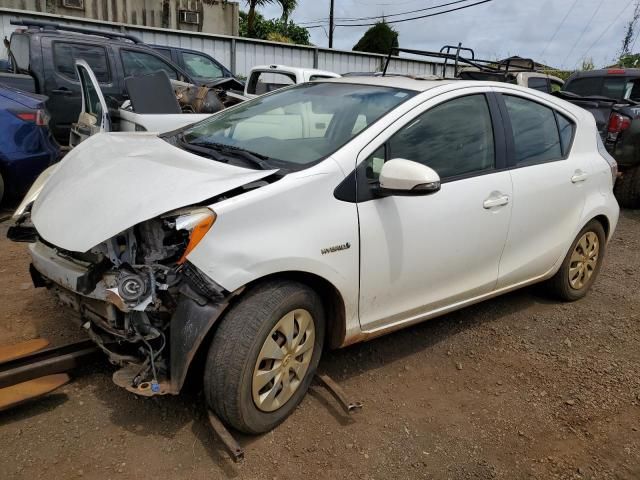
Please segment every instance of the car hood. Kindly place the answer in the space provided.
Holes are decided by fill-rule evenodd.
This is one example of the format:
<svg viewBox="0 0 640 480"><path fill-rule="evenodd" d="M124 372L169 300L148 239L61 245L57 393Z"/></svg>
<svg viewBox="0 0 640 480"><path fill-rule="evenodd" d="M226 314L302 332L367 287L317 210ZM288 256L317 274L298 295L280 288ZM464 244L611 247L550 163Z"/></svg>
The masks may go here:
<svg viewBox="0 0 640 480"><path fill-rule="evenodd" d="M58 167L46 182L34 203L31 217L38 234L49 243L70 251L84 252L134 225L172 210L198 203L274 173L274 170L254 170L229 165L198 156L173 146L152 133L111 133L94 135L72 150L60 163Z"/></svg>

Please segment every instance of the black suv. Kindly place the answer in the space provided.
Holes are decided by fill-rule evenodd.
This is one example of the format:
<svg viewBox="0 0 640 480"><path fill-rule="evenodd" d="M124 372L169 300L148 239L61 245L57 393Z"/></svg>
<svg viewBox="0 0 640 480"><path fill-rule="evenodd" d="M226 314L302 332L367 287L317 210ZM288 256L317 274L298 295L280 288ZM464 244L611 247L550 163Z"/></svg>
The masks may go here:
<svg viewBox="0 0 640 480"><path fill-rule="evenodd" d="M44 21L11 21L28 28L12 34L9 45L10 72L0 73L0 82L47 96L47 108L51 115L50 127L57 141L65 146L68 142L71 124L77 121L81 108L81 95L80 86L74 67L76 60L83 59L90 65L100 83L100 87L108 102L116 106L128 98L124 80L126 77L142 75L164 70L171 79L194 83L198 83L185 71L132 35L58 24Z"/></svg>

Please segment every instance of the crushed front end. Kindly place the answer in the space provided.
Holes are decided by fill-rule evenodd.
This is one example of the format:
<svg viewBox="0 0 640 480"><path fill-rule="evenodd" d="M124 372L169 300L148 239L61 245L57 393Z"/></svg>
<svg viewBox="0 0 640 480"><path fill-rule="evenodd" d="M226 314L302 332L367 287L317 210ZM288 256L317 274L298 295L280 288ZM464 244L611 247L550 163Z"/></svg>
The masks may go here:
<svg viewBox="0 0 640 480"><path fill-rule="evenodd" d="M32 259L30 271L35 287L48 287L64 305L77 312L84 330L107 355L110 361L121 368L112 376L116 384L140 395L177 394L182 387L190 364L207 333L226 307L232 295L206 276L185 258L207 232L216 219L215 213L207 208L195 207L178 210L138 224L83 253L67 251L49 243L39 236L29 221L29 211L24 213L18 224L22 233L31 231L33 236L23 235L23 239L31 242L29 248Z"/></svg>

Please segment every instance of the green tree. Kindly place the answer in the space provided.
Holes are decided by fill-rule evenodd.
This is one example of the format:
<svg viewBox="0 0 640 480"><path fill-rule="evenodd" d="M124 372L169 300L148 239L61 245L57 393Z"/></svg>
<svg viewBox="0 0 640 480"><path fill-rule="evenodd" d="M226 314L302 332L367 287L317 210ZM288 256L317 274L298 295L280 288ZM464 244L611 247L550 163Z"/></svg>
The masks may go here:
<svg viewBox="0 0 640 480"><path fill-rule="evenodd" d="M620 57L618 63L619 66L625 68L640 68L640 54L628 54Z"/></svg>
<svg viewBox="0 0 640 480"><path fill-rule="evenodd" d="M634 38L634 34L637 23L640 18L640 1L636 1L635 7L633 13L631 20L628 22L622 44L621 50L619 56L621 58L630 54L632 46L632 41Z"/></svg>
<svg viewBox="0 0 640 480"><path fill-rule="evenodd" d="M246 0L246 2L249 7L247 19L247 36L250 37L255 38L256 20L256 14L257 16L256 8L269 4L278 3L282 9L282 16L281 20L286 24L288 23L289 16L297 6L297 0Z"/></svg>
<svg viewBox="0 0 640 480"><path fill-rule="evenodd" d="M254 17L254 30L251 38L303 45L311 45L309 31L305 28L299 26L290 21L286 23L279 19L273 19L267 20L261 14L256 13ZM245 37L250 37L248 27L248 20L249 14L241 11L239 21L239 35Z"/></svg>
<svg viewBox="0 0 640 480"><path fill-rule="evenodd" d="M353 51L360 51L364 52L388 54L391 49L399 47L398 38L398 33L383 20L382 20L367 30L361 39L356 44L353 48Z"/></svg>
<svg viewBox="0 0 640 480"><path fill-rule="evenodd" d="M288 25L290 15L295 9L297 6L297 0L278 0L282 8L282 12L281 21Z"/></svg>

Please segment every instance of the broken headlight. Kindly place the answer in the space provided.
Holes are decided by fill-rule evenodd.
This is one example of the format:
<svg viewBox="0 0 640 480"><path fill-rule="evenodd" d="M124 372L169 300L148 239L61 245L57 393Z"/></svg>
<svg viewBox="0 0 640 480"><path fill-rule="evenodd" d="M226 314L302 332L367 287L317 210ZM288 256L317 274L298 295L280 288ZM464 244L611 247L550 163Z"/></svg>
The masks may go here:
<svg viewBox="0 0 640 480"><path fill-rule="evenodd" d="M217 218L215 212L207 208L199 208L181 213L172 221L175 230L182 231L187 231L189 234L189 239L185 249L177 263L182 264L185 262L188 255L199 243L210 229Z"/></svg>

